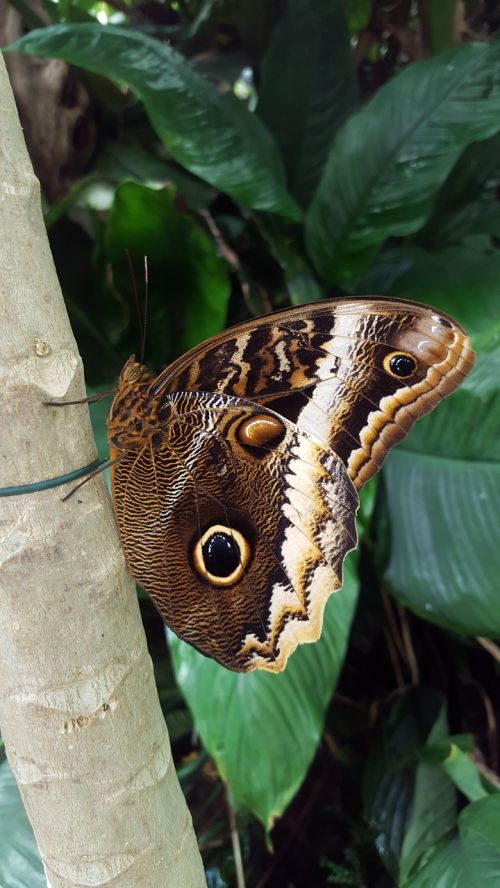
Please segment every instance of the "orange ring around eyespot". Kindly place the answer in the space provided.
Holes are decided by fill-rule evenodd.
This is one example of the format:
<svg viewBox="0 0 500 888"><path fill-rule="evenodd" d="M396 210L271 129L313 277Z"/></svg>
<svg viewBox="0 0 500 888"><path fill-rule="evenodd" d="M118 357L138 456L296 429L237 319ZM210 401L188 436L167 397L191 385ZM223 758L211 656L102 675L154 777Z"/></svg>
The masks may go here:
<svg viewBox="0 0 500 888"><path fill-rule="evenodd" d="M220 588L226 588L233 585L242 578L251 556L251 549L250 545L241 532L236 529L223 525L217 524L209 527L198 540L195 545L193 551L193 559L195 567L199 574L213 585ZM238 547L240 554L240 562L236 569L230 574L224 577L217 576L209 572L205 565L203 555L203 547L208 540L216 533L223 533L232 538Z"/></svg>

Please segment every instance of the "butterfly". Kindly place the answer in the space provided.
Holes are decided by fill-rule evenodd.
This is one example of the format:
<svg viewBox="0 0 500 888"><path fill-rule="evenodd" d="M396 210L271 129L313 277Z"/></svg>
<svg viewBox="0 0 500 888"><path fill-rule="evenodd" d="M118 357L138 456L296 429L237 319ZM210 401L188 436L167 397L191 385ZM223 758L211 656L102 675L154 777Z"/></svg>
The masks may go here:
<svg viewBox="0 0 500 888"><path fill-rule="evenodd" d="M127 563L134 578L151 596L165 622L180 637L233 671L282 671L297 645L319 639L326 600L341 587L344 557L357 543L355 518L362 486L382 465L389 448L406 436L413 424L459 386L475 363L466 331L449 316L417 303L372 296L335 299L281 311L230 328L178 358L156 377L132 356L123 367L108 419L113 504Z"/></svg>

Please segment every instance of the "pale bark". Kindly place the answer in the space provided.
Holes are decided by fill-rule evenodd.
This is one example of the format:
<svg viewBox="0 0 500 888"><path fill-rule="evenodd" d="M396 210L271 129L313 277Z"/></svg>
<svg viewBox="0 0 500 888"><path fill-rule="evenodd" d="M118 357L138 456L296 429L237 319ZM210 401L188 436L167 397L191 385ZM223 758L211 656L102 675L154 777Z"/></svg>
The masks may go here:
<svg viewBox="0 0 500 888"><path fill-rule="evenodd" d="M67 487L0 499L0 724L9 759L36 836L50 886L106 886L191 888L205 882L188 810L177 781L132 582L126 572L108 496L101 478L90 482L65 504L60 500ZM29 483L61 474L90 462L96 456L86 407L46 408L43 400L74 399L84 395L81 363L67 318L41 216L39 187L27 155L3 60L0 54L0 487Z"/></svg>

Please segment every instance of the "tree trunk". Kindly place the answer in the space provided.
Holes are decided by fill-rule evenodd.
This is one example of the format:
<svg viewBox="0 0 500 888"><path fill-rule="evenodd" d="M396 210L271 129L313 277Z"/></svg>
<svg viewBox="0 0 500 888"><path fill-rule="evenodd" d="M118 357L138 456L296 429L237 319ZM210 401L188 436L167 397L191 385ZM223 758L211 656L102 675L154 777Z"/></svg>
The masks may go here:
<svg viewBox="0 0 500 888"><path fill-rule="evenodd" d="M66 502L60 500L67 486L0 499L0 723L7 754L34 830L50 886L139 886L187 888L206 884L190 817L177 780L132 581L127 574L106 489L99 476ZM0 356L0 487L27 484L71 471L93 461L95 450L86 406L47 409L42 402L84 396L82 367L64 307L41 215L39 186L31 168L4 65L0 54Z"/></svg>

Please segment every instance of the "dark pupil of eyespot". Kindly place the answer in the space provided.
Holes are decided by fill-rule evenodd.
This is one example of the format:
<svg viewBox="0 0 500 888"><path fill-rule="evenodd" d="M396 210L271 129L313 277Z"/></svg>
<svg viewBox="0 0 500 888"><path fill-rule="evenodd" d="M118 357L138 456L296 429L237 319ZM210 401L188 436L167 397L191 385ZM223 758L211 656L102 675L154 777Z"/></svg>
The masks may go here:
<svg viewBox="0 0 500 888"><path fill-rule="evenodd" d="M446 319L440 316L438 318L438 322L442 325L449 328L452 328L452 324Z"/></svg>
<svg viewBox="0 0 500 888"><path fill-rule="evenodd" d="M203 558L205 566L208 572L215 576L223 578L228 576L235 571L239 564L241 559L239 547L233 538L227 534L220 532L216 532L205 542L202 548Z"/></svg>
<svg viewBox="0 0 500 888"><path fill-rule="evenodd" d="M392 372L396 375L401 377L405 377L411 374L415 367L415 362L411 357L404 355L395 355L390 361L390 367Z"/></svg>

